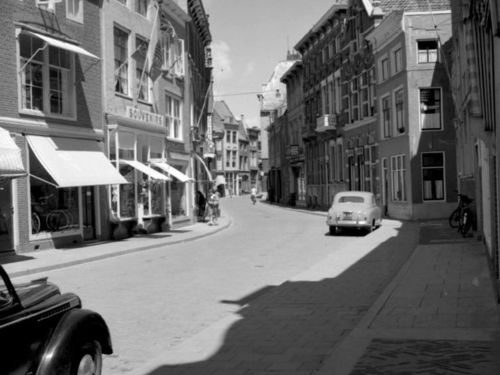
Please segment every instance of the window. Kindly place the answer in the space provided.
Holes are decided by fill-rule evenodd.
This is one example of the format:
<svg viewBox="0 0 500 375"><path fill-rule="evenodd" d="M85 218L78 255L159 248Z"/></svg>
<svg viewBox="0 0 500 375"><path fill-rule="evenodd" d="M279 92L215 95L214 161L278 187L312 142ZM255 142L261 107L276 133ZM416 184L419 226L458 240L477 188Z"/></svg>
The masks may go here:
<svg viewBox="0 0 500 375"><path fill-rule="evenodd" d="M406 155L397 155L395 156L391 156L391 170L392 194L391 196L393 201L406 201L406 180L405 182L406 170L405 166L406 160Z"/></svg>
<svg viewBox="0 0 500 375"><path fill-rule="evenodd" d="M149 80L148 75L146 71L146 54L148 49L148 42L142 38L136 36L136 51L145 51L146 53L134 53L136 64L136 74L137 96L138 99L144 101L149 101Z"/></svg>
<svg viewBox="0 0 500 375"><path fill-rule="evenodd" d="M438 61L438 44L437 40L429 40L425 41L417 41L418 51L418 63L430 63Z"/></svg>
<svg viewBox="0 0 500 375"><path fill-rule="evenodd" d="M381 61L381 76L383 82L389 78L389 67L388 60L387 58L383 58Z"/></svg>
<svg viewBox="0 0 500 375"><path fill-rule="evenodd" d="M167 131L169 135L169 138L177 139L178 140L182 140L181 123L182 125L181 116L181 104L179 100L170 96L166 95L166 115Z"/></svg>
<svg viewBox="0 0 500 375"><path fill-rule="evenodd" d="M401 71L402 69L402 50L403 49L399 48L394 51L394 73L397 73Z"/></svg>
<svg viewBox="0 0 500 375"><path fill-rule="evenodd" d="M395 118L396 126L397 130L401 133L403 133L405 129L404 107L404 92L402 88L394 93L395 109Z"/></svg>
<svg viewBox="0 0 500 375"><path fill-rule="evenodd" d="M165 48L166 55L164 61L165 61L163 69L167 70L173 73L178 76L184 76L184 40L177 38L169 39Z"/></svg>
<svg viewBox="0 0 500 375"><path fill-rule="evenodd" d="M235 130L232 135L232 141L235 145L237 142L237 133Z"/></svg>
<svg viewBox="0 0 500 375"><path fill-rule="evenodd" d="M422 130L440 130L442 126L441 123L441 93L439 88L425 88L420 90L420 125Z"/></svg>
<svg viewBox="0 0 500 375"><path fill-rule="evenodd" d="M382 113L383 131L383 135L385 139L392 136L391 112L390 98L391 97L387 96L381 99L382 103Z"/></svg>
<svg viewBox="0 0 500 375"><path fill-rule="evenodd" d="M229 143L227 144L231 143L231 133L230 131L226 131L226 143Z"/></svg>
<svg viewBox="0 0 500 375"><path fill-rule="evenodd" d="M231 152L230 150L226 150L226 167L229 167L230 166Z"/></svg>
<svg viewBox="0 0 500 375"><path fill-rule="evenodd" d="M422 170L423 192L423 201L434 200L444 200L444 154L441 152L435 152L431 153L422 153Z"/></svg>
<svg viewBox="0 0 500 375"><path fill-rule="evenodd" d="M66 0L66 14L67 18L77 22L83 23L83 0Z"/></svg>
<svg viewBox="0 0 500 375"><path fill-rule="evenodd" d="M74 116L74 99L75 95L73 54L65 50L50 46L43 48L43 40L27 34L21 33L18 38L19 42L20 60L21 72L20 76L21 94L21 109L27 111L35 111L44 113L48 115L70 117Z"/></svg>
<svg viewBox="0 0 500 375"><path fill-rule="evenodd" d="M147 15L148 6L149 0L136 0L136 12L146 17Z"/></svg>
<svg viewBox="0 0 500 375"><path fill-rule="evenodd" d="M128 68L128 40L129 34L125 31L119 28L115 27L114 30L114 56L115 88L115 92L126 95L130 94L129 93Z"/></svg>

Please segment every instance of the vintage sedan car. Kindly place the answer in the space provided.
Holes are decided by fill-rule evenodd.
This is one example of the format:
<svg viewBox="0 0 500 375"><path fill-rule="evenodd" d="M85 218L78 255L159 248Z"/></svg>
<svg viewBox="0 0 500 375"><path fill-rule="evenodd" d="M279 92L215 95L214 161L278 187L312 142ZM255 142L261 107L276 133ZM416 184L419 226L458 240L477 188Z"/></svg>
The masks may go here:
<svg viewBox="0 0 500 375"><path fill-rule="evenodd" d="M72 293L61 293L58 287L48 282L46 278L17 285L13 285L4 268L0 265L0 351L2 359L0 363L0 374L24 375L28 374L39 375L59 374L78 375L101 375L102 365L102 354L112 354L112 346L109 330L103 318L95 312L83 309L80 298Z"/></svg>
<svg viewBox="0 0 500 375"><path fill-rule="evenodd" d="M328 212L326 223L329 227L330 234L335 235L338 228L353 228L364 229L370 232L381 225L382 220L381 215L381 209L377 204L374 194L370 192L354 191L344 191L336 194L331 207Z"/></svg>

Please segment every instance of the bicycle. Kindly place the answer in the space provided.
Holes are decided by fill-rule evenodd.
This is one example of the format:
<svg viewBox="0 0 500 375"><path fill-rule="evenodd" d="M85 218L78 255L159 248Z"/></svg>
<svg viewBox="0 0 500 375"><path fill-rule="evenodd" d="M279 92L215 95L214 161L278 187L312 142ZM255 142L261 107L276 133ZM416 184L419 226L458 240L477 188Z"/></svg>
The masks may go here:
<svg viewBox="0 0 500 375"><path fill-rule="evenodd" d="M459 233L461 233L463 237L466 237L473 224L473 215L472 211L469 206L473 199L468 197L467 195L458 193L458 203L457 207L451 214L448 220L451 228L457 228Z"/></svg>

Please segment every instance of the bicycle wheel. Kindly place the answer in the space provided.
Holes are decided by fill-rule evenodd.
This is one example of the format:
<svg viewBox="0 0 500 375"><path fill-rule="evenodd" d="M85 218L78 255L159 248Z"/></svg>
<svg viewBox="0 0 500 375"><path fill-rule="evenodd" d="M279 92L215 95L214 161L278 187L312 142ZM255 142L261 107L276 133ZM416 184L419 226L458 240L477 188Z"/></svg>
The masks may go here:
<svg viewBox="0 0 500 375"><path fill-rule="evenodd" d="M460 208L456 208L452 213L449 218L449 224L451 228L458 228L460 224Z"/></svg>
<svg viewBox="0 0 500 375"><path fill-rule="evenodd" d="M461 233L464 238L468 236L467 235L472 226L472 217L470 212L464 212L461 229Z"/></svg>
<svg viewBox="0 0 500 375"><path fill-rule="evenodd" d="M38 214L33 212L32 215L31 220L32 230L32 234L38 234L41 228L41 222Z"/></svg>

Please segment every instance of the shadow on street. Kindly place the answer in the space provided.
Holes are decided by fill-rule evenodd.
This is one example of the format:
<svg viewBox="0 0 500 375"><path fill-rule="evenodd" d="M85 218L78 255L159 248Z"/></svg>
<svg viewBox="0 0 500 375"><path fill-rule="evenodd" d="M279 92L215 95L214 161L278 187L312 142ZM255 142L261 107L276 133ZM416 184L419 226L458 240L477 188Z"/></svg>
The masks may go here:
<svg viewBox="0 0 500 375"><path fill-rule="evenodd" d="M267 286L250 294L237 301L221 301L221 303L237 304L242 307L237 312L242 318L228 329L218 350L206 360L180 364L164 364L149 372L149 375L204 374L255 374L270 370L274 374L309 373L320 368L323 362L339 340L352 330L392 279L413 251L418 240L418 234L414 225L404 223L399 229L398 235L388 239L336 277L314 281L290 281L277 286ZM243 369L248 372L237 372Z"/></svg>

